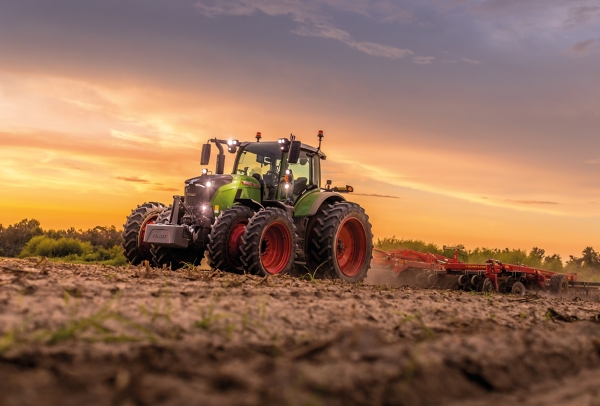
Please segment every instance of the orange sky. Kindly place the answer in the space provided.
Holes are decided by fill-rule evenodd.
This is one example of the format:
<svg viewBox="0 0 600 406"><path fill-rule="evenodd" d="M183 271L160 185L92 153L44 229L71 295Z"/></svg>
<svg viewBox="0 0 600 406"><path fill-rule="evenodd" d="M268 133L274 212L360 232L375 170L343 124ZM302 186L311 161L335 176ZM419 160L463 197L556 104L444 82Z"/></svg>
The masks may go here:
<svg viewBox="0 0 600 406"><path fill-rule="evenodd" d="M535 2L537 10L506 1L463 2L444 8L434 1L397 6L384 2L261 2L156 2L153 7L139 1L109 6L85 2L67 9L36 2L8 6L0 18L0 53L11 57L0 60L0 224L8 225L27 217L41 220L43 228L87 227L122 224L131 209L144 201L170 202L173 194L182 193L182 181L199 173L199 149L208 137L251 139L257 130L272 141L293 131L303 142L315 144L317 130L325 130L324 180L353 185L358 193L350 198L364 206L372 220L375 237L415 238L442 244L523 248L542 247L549 253L578 255L585 246L599 247L600 169L599 31L600 9L589 14L587 2Z"/></svg>

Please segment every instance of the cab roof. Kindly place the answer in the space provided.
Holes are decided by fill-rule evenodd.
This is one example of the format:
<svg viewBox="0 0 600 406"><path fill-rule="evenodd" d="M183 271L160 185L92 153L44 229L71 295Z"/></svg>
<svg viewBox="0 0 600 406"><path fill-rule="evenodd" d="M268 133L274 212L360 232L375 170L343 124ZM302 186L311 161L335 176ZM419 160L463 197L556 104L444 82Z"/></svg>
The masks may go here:
<svg viewBox="0 0 600 406"><path fill-rule="evenodd" d="M321 159L326 160L326 156L323 152L318 150L314 147L303 143L301 143L301 149L310 152L314 153L318 153L318 155ZM243 148L250 144L255 144L258 142L250 142L246 141L244 142L240 142L239 146ZM260 144L278 144L277 142L273 141L268 141L264 142L260 142Z"/></svg>

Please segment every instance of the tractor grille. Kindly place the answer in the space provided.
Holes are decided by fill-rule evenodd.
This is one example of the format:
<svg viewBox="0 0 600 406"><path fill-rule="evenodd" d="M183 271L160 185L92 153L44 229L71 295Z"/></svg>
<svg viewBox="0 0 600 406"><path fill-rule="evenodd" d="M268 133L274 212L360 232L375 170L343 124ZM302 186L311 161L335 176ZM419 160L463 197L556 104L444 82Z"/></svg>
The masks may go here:
<svg viewBox="0 0 600 406"><path fill-rule="evenodd" d="M208 203L210 199L204 196L207 192L206 188L204 188L198 185L186 185L185 190L184 202L186 206L190 207L195 208L204 203Z"/></svg>
<svg viewBox="0 0 600 406"><path fill-rule="evenodd" d="M221 187L232 182L232 175L203 175L203 176L186 181L185 189L184 202L187 207L192 209L193 213L197 215L201 213L201 206L209 204L217 190ZM212 183L212 187L205 187L206 183L210 181Z"/></svg>

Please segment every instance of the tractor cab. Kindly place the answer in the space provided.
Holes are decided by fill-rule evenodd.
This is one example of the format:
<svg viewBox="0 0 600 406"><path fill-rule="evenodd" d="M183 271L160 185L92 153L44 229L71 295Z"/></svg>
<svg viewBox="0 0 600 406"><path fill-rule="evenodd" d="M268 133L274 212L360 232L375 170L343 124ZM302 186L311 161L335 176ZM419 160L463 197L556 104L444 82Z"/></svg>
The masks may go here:
<svg viewBox="0 0 600 406"><path fill-rule="evenodd" d="M233 175L251 176L259 181L261 185L261 200L273 200L286 201L290 199L293 203L300 196L307 191L320 188L320 159L325 159L325 155L313 147L303 144L297 143L298 151L291 151L287 153L283 149L281 140L277 142L241 142L233 169ZM294 159L289 158L295 155Z"/></svg>

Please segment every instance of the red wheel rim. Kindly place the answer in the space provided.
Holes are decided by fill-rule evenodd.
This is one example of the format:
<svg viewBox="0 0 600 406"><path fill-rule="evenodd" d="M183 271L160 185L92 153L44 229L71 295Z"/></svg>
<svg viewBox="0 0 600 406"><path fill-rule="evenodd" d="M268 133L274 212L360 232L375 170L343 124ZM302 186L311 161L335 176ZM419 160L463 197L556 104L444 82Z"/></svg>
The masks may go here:
<svg viewBox="0 0 600 406"><path fill-rule="evenodd" d="M245 221L241 221L233 225L231 229L227 243L228 250L228 254L230 258L237 268L242 266L240 259L241 253L240 248L242 243L241 239L245 231L246 226L248 222L247 220Z"/></svg>
<svg viewBox="0 0 600 406"><path fill-rule="evenodd" d="M265 270L270 274L279 274L285 269L289 261L291 254L291 236L289 230L283 223L275 222L270 225L265 229L261 240L260 253L261 262Z"/></svg>
<svg viewBox="0 0 600 406"><path fill-rule="evenodd" d="M147 217L142 224L139 234L138 241L138 247L143 253L145 257L149 258L151 244L144 242L145 235L147 226L151 224L155 224L157 217L158 219L158 214L152 215Z"/></svg>
<svg viewBox="0 0 600 406"><path fill-rule="evenodd" d="M363 266L366 258L367 248L367 243L366 232L362 223L358 218L350 217L345 220L341 225L336 239L337 241L335 251L337 262L340 269L343 274L349 277L355 276L359 273Z"/></svg>

